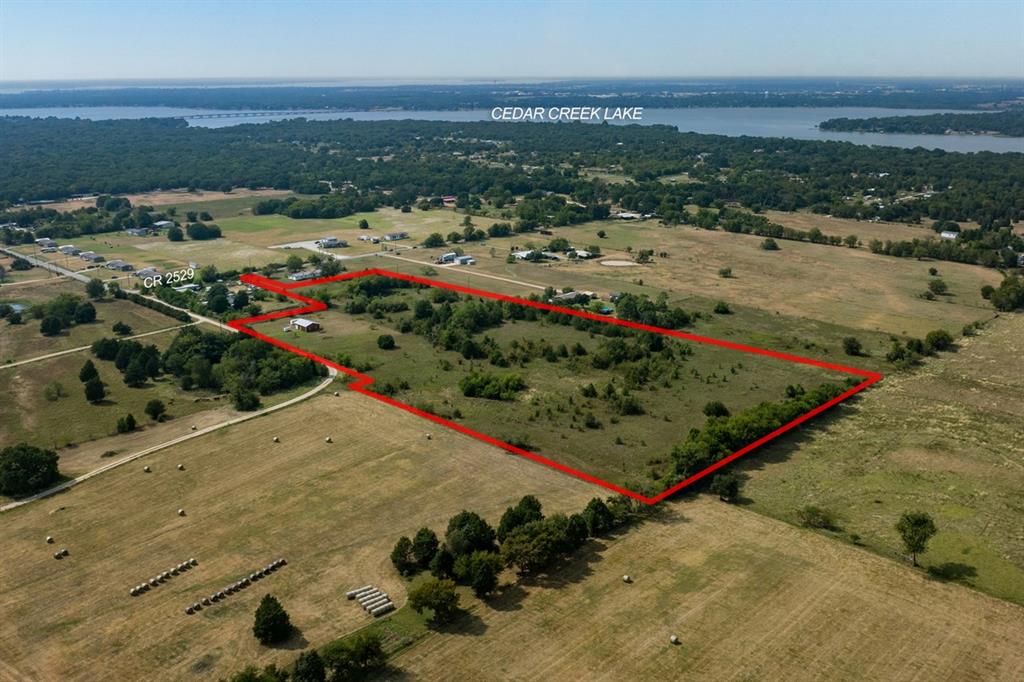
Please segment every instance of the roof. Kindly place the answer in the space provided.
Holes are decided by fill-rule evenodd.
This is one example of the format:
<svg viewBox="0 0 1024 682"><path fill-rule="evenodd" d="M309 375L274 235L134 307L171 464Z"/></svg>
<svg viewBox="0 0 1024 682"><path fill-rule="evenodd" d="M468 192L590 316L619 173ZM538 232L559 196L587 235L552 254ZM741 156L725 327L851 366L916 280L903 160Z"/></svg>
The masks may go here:
<svg viewBox="0 0 1024 682"><path fill-rule="evenodd" d="M319 325L319 323L314 321L303 318L294 318L289 322L294 326L305 328L315 325Z"/></svg>

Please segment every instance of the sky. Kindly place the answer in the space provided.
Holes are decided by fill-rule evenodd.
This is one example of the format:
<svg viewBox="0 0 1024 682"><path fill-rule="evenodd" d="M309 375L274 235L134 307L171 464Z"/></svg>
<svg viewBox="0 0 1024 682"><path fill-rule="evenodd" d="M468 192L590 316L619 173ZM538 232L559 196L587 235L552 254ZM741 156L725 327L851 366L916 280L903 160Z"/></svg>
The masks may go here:
<svg viewBox="0 0 1024 682"><path fill-rule="evenodd" d="M1024 78L1024 0L918 1L733 1L523 2L431 2L310 0L0 0L0 81L71 79L337 78L391 81L595 77L863 76L873 77Z"/></svg>

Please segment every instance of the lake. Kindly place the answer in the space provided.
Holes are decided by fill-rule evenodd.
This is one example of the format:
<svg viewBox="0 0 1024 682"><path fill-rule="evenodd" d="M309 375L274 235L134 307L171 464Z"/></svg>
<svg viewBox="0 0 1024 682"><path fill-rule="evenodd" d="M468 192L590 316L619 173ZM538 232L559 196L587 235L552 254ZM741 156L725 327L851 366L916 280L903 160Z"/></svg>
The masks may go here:
<svg viewBox="0 0 1024 682"><path fill-rule="evenodd" d="M825 119L841 117L854 118L942 113L946 110L916 110L850 107L835 108L723 108L645 109L641 125L664 124L677 127L680 131L731 136L783 137L799 139L844 141L858 144L890 146L907 148L920 147L958 152L1024 152L1024 139L979 135L929 135L829 132L819 130L816 125ZM294 118L296 114L228 111L164 107L82 107L73 108L0 109L0 115L73 118L77 117L95 120L211 116L217 118L189 118L190 126L220 127ZM461 111L361 111L300 114L310 120L401 120L490 121L490 110L465 110Z"/></svg>

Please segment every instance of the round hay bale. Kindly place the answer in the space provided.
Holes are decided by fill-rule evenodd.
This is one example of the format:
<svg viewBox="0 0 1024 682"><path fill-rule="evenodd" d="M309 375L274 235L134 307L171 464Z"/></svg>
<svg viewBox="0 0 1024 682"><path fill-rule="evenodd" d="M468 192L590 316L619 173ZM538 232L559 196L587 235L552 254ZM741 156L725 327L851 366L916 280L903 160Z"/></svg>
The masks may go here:
<svg viewBox="0 0 1024 682"><path fill-rule="evenodd" d="M59 552L55 552L54 555L53 555L55 559L62 559L63 555L58 551Z"/></svg>
<svg viewBox="0 0 1024 682"><path fill-rule="evenodd" d="M673 634L673 635L670 636L670 643L674 645L678 645L679 644L679 640L677 636Z"/></svg>
<svg viewBox="0 0 1024 682"><path fill-rule="evenodd" d="M192 605L193 610L195 611L199 611L202 607L202 605L198 602L197 602Z"/></svg>
<svg viewBox="0 0 1024 682"><path fill-rule="evenodd" d="M54 538L51 536L47 536L46 539L46 543L49 544L53 544L54 542Z"/></svg>
<svg viewBox="0 0 1024 682"><path fill-rule="evenodd" d="M283 566L287 564L287 561L283 558L278 559L279 565Z"/></svg>
<svg viewBox="0 0 1024 682"><path fill-rule="evenodd" d="M204 597L202 600L202 605L208 606L212 603L209 597Z"/></svg>
<svg viewBox="0 0 1024 682"><path fill-rule="evenodd" d="M178 463L177 468L179 471L183 471L185 470L185 466L183 464L179 464Z"/></svg>
<svg viewBox="0 0 1024 682"><path fill-rule="evenodd" d="M190 429L194 431L197 430L197 426L196 425L192 425Z"/></svg>
<svg viewBox="0 0 1024 682"><path fill-rule="evenodd" d="M622 579L624 583L630 583L632 582L632 578L628 574L622 576Z"/></svg>
<svg viewBox="0 0 1024 682"><path fill-rule="evenodd" d="M196 559L194 558L190 558L189 563L191 563L192 566L194 566L198 565L198 563Z"/></svg>
<svg viewBox="0 0 1024 682"><path fill-rule="evenodd" d="M149 580L149 584L151 587L155 587L158 583L157 579L156 578L152 578Z"/></svg>
<svg viewBox="0 0 1024 682"><path fill-rule="evenodd" d="M62 555L66 557L67 556L69 555L69 550L68 552L67 548L62 548L60 551Z"/></svg>
<svg viewBox="0 0 1024 682"><path fill-rule="evenodd" d="M185 614L189 615L193 614L194 610L192 606L189 606L184 609Z"/></svg>
<svg viewBox="0 0 1024 682"><path fill-rule="evenodd" d="M328 443L332 443L333 441L331 436L328 436L325 438L325 442Z"/></svg>
<svg viewBox="0 0 1024 682"><path fill-rule="evenodd" d="M145 465L142 470L146 473L150 473L151 472L151 468L149 465Z"/></svg>
<svg viewBox="0 0 1024 682"><path fill-rule="evenodd" d="M335 397L339 397L340 396L340 392L336 391L335 390L334 395Z"/></svg>
<svg viewBox="0 0 1024 682"><path fill-rule="evenodd" d="M432 439L432 435L430 433L426 433L428 434L425 434L426 440L430 440Z"/></svg>
<svg viewBox="0 0 1024 682"><path fill-rule="evenodd" d="M273 438L273 442L275 443L279 443L280 441L279 437L278 436L274 436Z"/></svg>
<svg viewBox="0 0 1024 682"><path fill-rule="evenodd" d="M134 597L138 595L138 593L136 589L135 588L131 588L130 592L130 596Z"/></svg>
<svg viewBox="0 0 1024 682"><path fill-rule="evenodd" d="M180 516L185 516L185 510L183 509L178 509L176 513Z"/></svg>

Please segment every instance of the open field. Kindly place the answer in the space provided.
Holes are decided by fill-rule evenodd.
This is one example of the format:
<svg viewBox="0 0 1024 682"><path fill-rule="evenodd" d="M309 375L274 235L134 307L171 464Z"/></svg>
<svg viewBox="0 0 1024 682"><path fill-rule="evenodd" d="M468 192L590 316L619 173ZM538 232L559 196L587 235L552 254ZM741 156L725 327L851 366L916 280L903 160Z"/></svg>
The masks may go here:
<svg viewBox="0 0 1024 682"><path fill-rule="evenodd" d="M179 418L211 407L210 403L195 399L210 396L209 392L198 391L184 392L169 378L153 379L141 388L129 388L112 362L97 360L88 349L9 368L0 368L0 383L9 399L0 403L0 444L7 445L23 441L55 449L115 434L117 419L129 413L133 414L140 426L152 423L143 410L147 402L155 398L163 400L171 418ZM108 390L108 396L98 404L87 403L78 374L86 359L92 359ZM142 338L139 343L165 348L175 336L174 331ZM52 402L43 397L44 388L53 381L60 382L66 395Z"/></svg>
<svg viewBox="0 0 1024 682"><path fill-rule="evenodd" d="M14 258L4 253L0 253L0 267L4 272L3 281L0 285L0 291L11 285L36 280L50 278L54 277L54 274L41 268L35 267L28 270L16 270L12 269L12 265Z"/></svg>
<svg viewBox="0 0 1024 682"><path fill-rule="evenodd" d="M843 537L856 532L862 543L884 555L893 556L900 546L894 525L903 511L922 510L932 515L940 531L920 561L932 571L1024 605L1024 513L1020 493L1024 486L1024 351L1024 316L1003 314L977 336L963 340L958 352L931 359L912 374L891 376L854 401L853 413L835 421L827 419L799 434L798 441L770 445L738 467L750 477L744 492L754 510L795 522L795 511L810 503L836 512Z"/></svg>
<svg viewBox="0 0 1024 682"><path fill-rule="evenodd" d="M598 261L506 264L503 258L513 246L543 245L552 238L541 235L519 235L510 239L492 239L482 245L462 245L467 253L476 257L481 270L534 281L541 279L604 292L629 290L625 286L640 280L653 291L665 291L671 296L692 296L749 306L794 317L803 317L862 330L917 337L942 326L955 333L966 323L993 317L992 307L979 296L983 284L997 285L1002 278L998 271L964 264L893 258L872 254L865 248L853 249L779 240L780 251L760 250L761 237L685 227L666 228L650 221L606 221L556 229L555 236L565 237L575 245L599 244L606 259L632 260L625 248L654 250L655 254L667 252L668 258L655 257L653 264L628 267L605 267ZM927 269L934 266L948 285L950 294L931 302L919 297L931 278ZM732 277L724 278L717 273L721 267L732 267ZM599 228L607 232L605 240L596 238ZM495 247L497 257L491 258L489 248ZM589 280L594 286L580 285Z"/></svg>
<svg viewBox="0 0 1024 682"><path fill-rule="evenodd" d="M147 192L135 194L117 195L129 199L132 205L147 205L157 207L172 205L188 205L188 210L210 210L210 208L197 206L203 204L216 205L220 202L252 197L261 198L292 194L289 190L236 188L229 193L198 190L190 192L185 189ZM46 204L46 208L61 211L70 211L95 205L95 197L82 199L77 199Z"/></svg>
<svg viewBox="0 0 1024 682"><path fill-rule="evenodd" d="M791 212L766 210L761 213L772 222L796 229L808 231L816 227L824 234L844 237L851 234L856 235L865 246L873 239L898 241L903 240L909 241L915 239L938 239L937 235L927 224L913 225L907 223L862 221L834 217L803 211ZM966 223L961 226L965 229L975 226Z"/></svg>
<svg viewBox="0 0 1024 682"><path fill-rule="evenodd" d="M343 390L340 397L325 395L285 410L146 457L154 472L144 475L141 462L112 471L60 495L5 513L0 530L5 559L0 566L1 585L0 659L6 664L3 675L45 680L70 679L216 679L250 662L291 661L296 643L280 649L261 648L251 634L252 614L263 593L271 592L282 600L302 634L297 641L321 644L369 621L367 615L343 597L347 589L373 582L404 603L404 589L387 558L395 539L427 524L441 531L450 515L469 508L496 522L503 509L526 492L536 493L550 512L580 509L599 489L444 429L430 428L434 438L426 440L423 420ZM280 555L290 563L276 574L196 616L183 616L182 607ZM200 566L139 598L129 597L128 589L153 574L194 555ZM70 550L70 557L56 562L44 539L49 533ZM40 608L39 590L47 591L46 608ZM323 443L333 433L334 444Z"/></svg>
<svg viewBox="0 0 1024 682"><path fill-rule="evenodd" d="M39 331L40 321L30 317L28 311L23 315L24 325L10 325L3 323L3 332L0 336L0 367L5 363L43 356L55 352L88 345L101 338L114 336L110 326L119 321L131 326L133 335L179 326L181 322L158 312L126 300L108 298L93 302L97 315L96 322L74 325L55 336L45 336ZM0 292L0 302L14 302L22 303L26 300L18 295L32 286L47 289L44 299L56 297L61 291L47 283L43 285L27 285ZM75 281L74 286L65 289L80 296L85 300L83 287Z"/></svg>
<svg viewBox="0 0 1024 682"><path fill-rule="evenodd" d="M538 321L511 318L470 335L483 357L470 360L464 353L435 346L426 335L411 328L418 324L411 311L446 291L438 289L394 289L370 298L371 311L354 315L341 311L356 298L348 289L374 283L362 279L305 289L302 294L329 293L336 308L305 316L321 323L325 331L307 334L287 330L280 320L254 326L258 331L329 359L347 356L354 367L369 365L374 390L487 435L531 449L562 464L637 491L640 482L650 481L656 494L673 482L669 453L689 430L704 425L703 405L720 400L734 413L784 399L787 386L798 384L812 390L823 383L843 384L851 375L722 348L658 336L666 350L651 350L643 338L610 339L601 332L621 333L624 328L601 322L579 329L542 318ZM475 373L520 376L526 387L504 400L466 397L459 385ZM636 346L643 355L598 368L596 358L607 355L619 343L624 355ZM456 315L485 299L466 297L452 305ZM383 351L377 346L380 334L389 334L398 342L395 350ZM372 306L404 307L406 312L374 315ZM519 305L509 313L534 314L534 309ZM621 407L630 396L636 407L627 411ZM433 334L444 335L442 322L435 324ZM581 393L589 384L595 392L589 397Z"/></svg>
<svg viewBox="0 0 1024 682"><path fill-rule="evenodd" d="M402 680L576 680L580 679L837 680L1015 680L1024 675L1024 609L933 580L865 552L706 498L688 504L670 504L664 516L605 544L594 542L561 572L514 588L473 610L474 623L437 632L394 659ZM680 638L678 647L668 643L671 633ZM633 584L623 584L622 574L632 575Z"/></svg>

